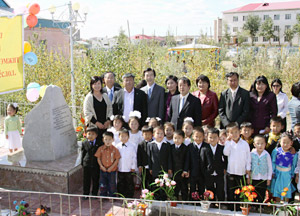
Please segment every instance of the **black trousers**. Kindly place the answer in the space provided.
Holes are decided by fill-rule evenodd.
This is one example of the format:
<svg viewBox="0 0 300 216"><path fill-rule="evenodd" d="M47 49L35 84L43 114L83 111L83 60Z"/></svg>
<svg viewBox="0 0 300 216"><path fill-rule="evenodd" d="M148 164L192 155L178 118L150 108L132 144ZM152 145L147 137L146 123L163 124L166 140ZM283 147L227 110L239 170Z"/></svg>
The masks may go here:
<svg viewBox="0 0 300 216"><path fill-rule="evenodd" d="M218 175L216 176L210 176L207 178L206 179L206 186L207 190L211 190L214 194L214 200L223 201L225 200L224 182L224 175Z"/></svg>
<svg viewBox="0 0 300 216"><path fill-rule="evenodd" d="M188 199L188 179L186 178L181 177L181 173L178 173L175 178L176 184L175 191L174 189L175 195L177 198L178 201L178 196L179 192L181 192L182 198L183 201L187 201Z"/></svg>
<svg viewBox="0 0 300 216"><path fill-rule="evenodd" d="M200 196L203 195L205 188L205 181L204 177L200 176L195 177L191 176L190 179L190 194L191 196L193 192L198 192Z"/></svg>
<svg viewBox="0 0 300 216"><path fill-rule="evenodd" d="M235 175L234 175L227 173L227 200L230 201L240 201L239 195L235 195L234 191L241 186L241 181L242 183L244 179L243 176ZM229 208L232 212L234 209L234 205L229 205ZM239 210L239 206L237 204L236 209Z"/></svg>
<svg viewBox="0 0 300 216"><path fill-rule="evenodd" d="M118 172L118 174L117 189L118 193L122 194L124 197L129 198L133 198L134 192L134 188L133 173L131 172Z"/></svg>
<svg viewBox="0 0 300 216"><path fill-rule="evenodd" d="M261 203L263 203L263 201L264 201L267 188L267 180L252 180L252 184L255 188L255 192L257 193L257 197L256 200Z"/></svg>
<svg viewBox="0 0 300 216"><path fill-rule="evenodd" d="M100 170L99 167L83 167L83 195L88 195L90 194L91 182L92 184L92 194L93 196L97 196L98 195L99 185Z"/></svg>

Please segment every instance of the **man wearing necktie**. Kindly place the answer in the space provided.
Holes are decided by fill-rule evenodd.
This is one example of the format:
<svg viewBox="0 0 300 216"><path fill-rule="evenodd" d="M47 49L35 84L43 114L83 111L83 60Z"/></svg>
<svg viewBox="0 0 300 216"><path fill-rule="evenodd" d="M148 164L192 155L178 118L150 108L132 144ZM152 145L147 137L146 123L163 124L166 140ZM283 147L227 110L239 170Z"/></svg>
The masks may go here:
<svg viewBox="0 0 300 216"><path fill-rule="evenodd" d="M114 93L120 90L120 85L117 83L115 83L115 74L112 72L106 72L103 77L104 79L105 88L104 86L103 88L103 92L107 94L111 102L113 101Z"/></svg>

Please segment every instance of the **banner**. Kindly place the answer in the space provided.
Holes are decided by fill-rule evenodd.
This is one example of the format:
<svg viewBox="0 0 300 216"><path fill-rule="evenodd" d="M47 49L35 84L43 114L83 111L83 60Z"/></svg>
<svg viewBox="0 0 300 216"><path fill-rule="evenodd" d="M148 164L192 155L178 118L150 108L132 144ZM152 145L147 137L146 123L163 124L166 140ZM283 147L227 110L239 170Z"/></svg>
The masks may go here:
<svg viewBox="0 0 300 216"><path fill-rule="evenodd" d="M4 17L0 17L0 94L4 94L10 92L22 90L24 85L23 66L23 37L22 16L17 16L13 18Z"/></svg>

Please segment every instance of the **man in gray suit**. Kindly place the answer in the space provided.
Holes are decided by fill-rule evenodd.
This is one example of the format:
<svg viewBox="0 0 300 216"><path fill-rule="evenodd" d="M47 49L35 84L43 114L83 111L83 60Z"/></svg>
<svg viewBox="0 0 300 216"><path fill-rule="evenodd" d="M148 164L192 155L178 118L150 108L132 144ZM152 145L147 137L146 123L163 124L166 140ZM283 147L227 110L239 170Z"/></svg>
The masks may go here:
<svg viewBox="0 0 300 216"><path fill-rule="evenodd" d="M144 87L140 89L145 92L147 94L148 100L148 117L158 117L161 119L165 118L164 117L164 101L165 89L162 87L156 84L155 81L156 73L154 69L148 68L143 72L144 76L145 81L146 79L147 85Z"/></svg>

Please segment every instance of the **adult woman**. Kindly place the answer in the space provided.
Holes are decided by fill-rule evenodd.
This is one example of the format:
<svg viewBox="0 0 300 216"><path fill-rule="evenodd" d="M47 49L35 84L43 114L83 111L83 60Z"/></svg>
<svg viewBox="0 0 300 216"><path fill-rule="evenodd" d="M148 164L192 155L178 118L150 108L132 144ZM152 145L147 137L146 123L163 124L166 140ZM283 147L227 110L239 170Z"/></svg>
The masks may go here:
<svg viewBox="0 0 300 216"><path fill-rule="evenodd" d="M170 103L173 96L179 94L178 88L178 84L177 82L178 78L176 76L170 75L166 78L165 83L167 87L168 91L168 92L165 93L165 121L168 121L169 116L168 115L170 107Z"/></svg>
<svg viewBox="0 0 300 216"><path fill-rule="evenodd" d="M210 86L210 81L208 77L204 75L201 74L196 80L196 84L198 87L200 89L192 93L195 96L200 99L202 107L202 125L207 125L213 127L215 126L215 118L217 117L218 113L218 98L215 92L209 90Z"/></svg>
<svg viewBox="0 0 300 216"><path fill-rule="evenodd" d="M287 124L286 120L286 116L288 109L288 101L289 103L288 96L284 93L282 91L282 83L280 79L277 78L272 81L271 86L273 93L275 93L277 101L278 112L277 115L281 117L283 119L283 123L284 127L282 131L286 131L286 124Z"/></svg>
<svg viewBox="0 0 300 216"><path fill-rule="evenodd" d="M90 89L91 91L86 95L83 106L83 110L86 124L89 126L97 126L97 127L99 131L97 139L97 142L102 143L102 135L104 131L108 128L110 121L108 120L109 118L112 114L112 105L106 93L102 93L102 81L101 77L97 76L92 76L94 77L91 77L90 85Z"/></svg>
<svg viewBox="0 0 300 216"><path fill-rule="evenodd" d="M250 106L249 121L251 122L254 129L254 135L259 134L266 134L270 132L270 119L275 116L276 116L278 112L277 105L276 96L272 91L271 93L270 88L266 77L264 76L258 76L254 82L252 87L252 91L250 93Z"/></svg>
<svg viewBox="0 0 300 216"><path fill-rule="evenodd" d="M292 129L293 129L295 124L298 123L300 123L300 82L294 83L291 89L291 92L293 96L291 100L288 104L288 109L291 117Z"/></svg>

